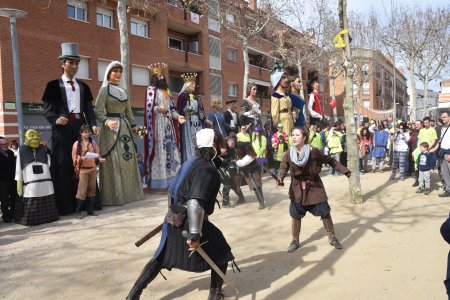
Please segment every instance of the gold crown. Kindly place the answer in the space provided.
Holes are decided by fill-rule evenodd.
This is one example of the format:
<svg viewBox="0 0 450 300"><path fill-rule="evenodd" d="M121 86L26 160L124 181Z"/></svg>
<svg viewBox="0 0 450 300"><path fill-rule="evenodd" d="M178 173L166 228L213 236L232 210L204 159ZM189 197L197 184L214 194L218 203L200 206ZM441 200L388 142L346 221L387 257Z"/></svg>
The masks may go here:
<svg viewBox="0 0 450 300"><path fill-rule="evenodd" d="M167 64L163 63L153 63L155 64L150 64L148 67L151 71L153 74L157 74L164 73L167 68L168 68Z"/></svg>
<svg viewBox="0 0 450 300"><path fill-rule="evenodd" d="M181 75L182 78L185 83L190 82L195 82L196 80L196 78L198 74L196 73L186 73Z"/></svg>

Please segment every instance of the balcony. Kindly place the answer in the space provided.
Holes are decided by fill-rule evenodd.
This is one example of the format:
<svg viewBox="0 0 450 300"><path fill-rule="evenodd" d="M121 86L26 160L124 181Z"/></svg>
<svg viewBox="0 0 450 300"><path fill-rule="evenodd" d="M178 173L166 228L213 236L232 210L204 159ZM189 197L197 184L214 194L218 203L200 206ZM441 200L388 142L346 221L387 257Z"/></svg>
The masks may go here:
<svg viewBox="0 0 450 300"><path fill-rule="evenodd" d="M198 14L193 13L185 11L182 7L177 6L173 5L169 5L168 14L168 29L174 31L189 35L201 33L203 25L202 24L202 20Z"/></svg>

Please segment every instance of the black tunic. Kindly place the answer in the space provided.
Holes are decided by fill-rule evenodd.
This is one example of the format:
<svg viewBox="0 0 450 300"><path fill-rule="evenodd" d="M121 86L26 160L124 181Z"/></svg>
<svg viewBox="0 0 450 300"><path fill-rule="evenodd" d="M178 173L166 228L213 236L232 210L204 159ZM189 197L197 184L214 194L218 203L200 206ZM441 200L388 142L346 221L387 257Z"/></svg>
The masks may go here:
<svg viewBox="0 0 450 300"><path fill-rule="evenodd" d="M56 120L62 116L67 117L70 113L67 103L67 98L64 85L62 79L59 79L48 82L42 99L44 102L44 115L48 122L52 125L53 137L51 143L51 173L54 185L56 202L60 214L65 215L72 213L75 207L75 200L76 188L73 179L74 172L73 169L73 163L71 154L73 143L78 140L80 128L86 121L79 119L69 120L66 125L56 125ZM80 110L86 117L86 119L91 127L96 125L95 115L92 104L93 98L89 87L81 81L77 80L80 88Z"/></svg>
<svg viewBox="0 0 450 300"><path fill-rule="evenodd" d="M177 191L178 198L185 202L191 199L197 199L207 215L211 215L214 211L214 207L220 186L220 177L217 170L213 164L204 160L203 158L198 158L193 163L190 170ZM189 257L190 252L187 245L186 240L182 235L183 230L189 231L189 224L186 216L184 223L178 228L167 224L167 238L164 251L159 255L163 255L162 264L163 268L169 269L174 268L194 272L202 272L211 268L208 264L197 252ZM200 243L207 241L202 247L205 251L218 266L224 265L234 259L229 246L220 230L205 218L202 229L202 235Z"/></svg>

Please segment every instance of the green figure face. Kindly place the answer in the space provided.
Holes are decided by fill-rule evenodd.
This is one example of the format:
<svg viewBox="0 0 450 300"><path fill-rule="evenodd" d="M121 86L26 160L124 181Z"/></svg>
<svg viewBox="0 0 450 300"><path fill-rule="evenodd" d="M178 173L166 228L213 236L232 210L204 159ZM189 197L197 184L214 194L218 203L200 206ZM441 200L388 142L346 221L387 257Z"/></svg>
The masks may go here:
<svg viewBox="0 0 450 300"><path fill-rule="evenodd" d="M41 140L40 139L41 134L35 130L33 129L28 129L25 135L25 140L24 144L30 147L35 149L39 148Z"/></svg>

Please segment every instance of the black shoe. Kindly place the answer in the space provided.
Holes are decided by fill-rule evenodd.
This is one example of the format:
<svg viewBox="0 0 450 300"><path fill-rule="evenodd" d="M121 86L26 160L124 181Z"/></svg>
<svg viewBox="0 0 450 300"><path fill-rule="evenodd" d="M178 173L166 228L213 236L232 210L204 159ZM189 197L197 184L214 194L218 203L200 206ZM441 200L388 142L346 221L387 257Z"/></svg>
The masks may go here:
<svg viewBox="0 0 450 300"><path fill-rule="evenodd" d="M222 207L225 208L234 208L234 206L230 203L222 203Z"/></svg>
<svg viewBox="0 0 450 300"><path fill-rule="evenodd" d="M419 182L417 181L415 181L413 185L412 186L412 187L416 187L419 186Z"/></svg>
<svg viewBox="0 0 450 300"><path fill-rule="evenodd" d="M261 203L260 204L258 208L260 210L265 209L265 205Z"/></svg>
<svg viewBox="0 0 450 300"><path fill-rule="evenodd" d="M81 213L81 210L78 208L77 207L76 214L76 218L79 219L83 219L83 217Z"/></svg>
<svg viewBox="0 0 450 300"><path fill-rule="evenodd" d="M450 197L450 192L446 191L444 193L437 195L440 197Z"/></svg>
<svg viewBox="0 0 450 300"><path fill-rule="evenodd" d="M424 194L425 195L429 195L431 191L429 190L431 189L425 189Z"/></svg>
<svg viewBox="0 0 450 300"><path fill-rule="evenodd" d="M415 192L418 193L423 193L424 191L424 189L420 188Z"/></svg>
<svg viewBox="0 0 450 300"><path fill-rule="evenodd" d="M95 212L94 207L94 197L91 197L88 199L87 208L88 206L87 211L87 215L90 216L97 216L99 215Z"/></svg>
<svg viewBox="0 0 450 300"><path fill-rule="evenodd" d="M287 252L291 253L292 252L293 252L299 248L299 242L297 240L293 240L290 244L287 250Z"/></svg>
<svg viewBox="0 0 450 300"><path fill-rule="evenodd" d="M334 237L329 241L330 245L334 246L337 249L342 249L343 247L340 243L336 237Z"/></svg>

